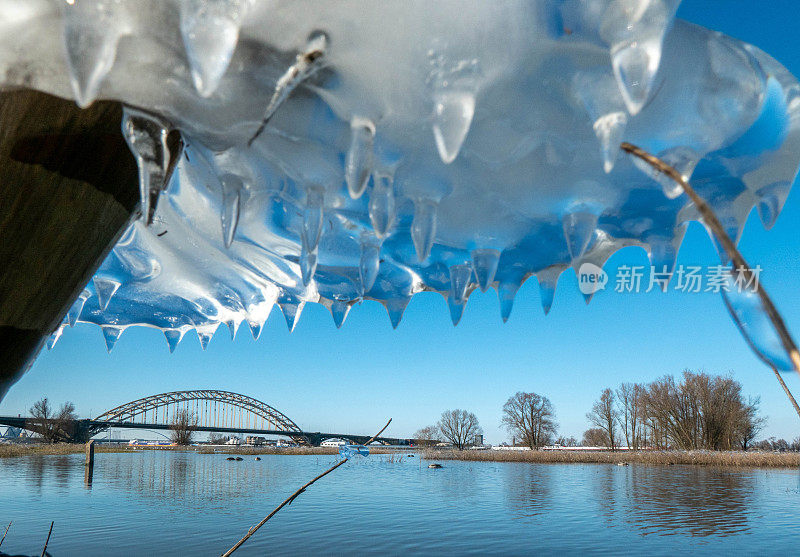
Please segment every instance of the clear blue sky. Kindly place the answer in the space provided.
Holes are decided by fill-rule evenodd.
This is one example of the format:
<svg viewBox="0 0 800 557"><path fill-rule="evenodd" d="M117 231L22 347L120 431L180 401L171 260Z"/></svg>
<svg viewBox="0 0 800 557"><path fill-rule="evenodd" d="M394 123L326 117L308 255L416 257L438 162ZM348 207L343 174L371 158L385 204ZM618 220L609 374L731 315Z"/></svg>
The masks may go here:
<svg viewBox="0 0 800 557"><path fill-rule="evenodd" d="M491 443L509 438L500 425L502 403L517 390L534 391L549 397L555 406L561 434L579 437L586 428L585 414L602 389L626 381L648 382L666 373L677 374L686 368L731 374L742 383L746 394L761 395L763 413L770 417L764 434L791 439L800 435L800 422L771 373L749 351L729 317L718 294L657 293L617 294L611 289L598 293L587 307L571 271L562 276L551 313L545 318L540 306L537 282L531 279L520 291L509 323L502 324L495 291L473 293L459 327L453 329L445 301L438 295L424 294L414 297L398 330L393 330L383 307L370 301L354 308L341 331L336 329L329 313L321 306L308 304L294 333L290 334L276 305L258 342L253 341L245 324L233 343L222 326L204 353L193 333L170 355L162 332L141 328L127 330L109 356L99 328L86 324L67 330L53 351L43 353L28 374L14 386L0 406L0 414L24 413L43 394L55 402L73 400L81 416L94 416L111 407L152 393L197 388L216 388L248 394L280 409L305 429L369 434L391 417L395 418L388 435L409 436L420 427L434 422L445 408L464 408L476 413ZM796 75L800 75L800 38L796 32L797 0L684 0L679 16L752 43L770 53ZM740 246L749 262L763 266L762 281L785 316L790 328L800 336L800 193L794 189L776 226L767 233L753 212ZM678 264L712 266L719 261L702 227L692 224L680 252ZM618 252L605 267L611 276L619 265L648 265L642 250L629 249ZM800 397L800 380L792 374L784 375L787 385Z"/></svg>

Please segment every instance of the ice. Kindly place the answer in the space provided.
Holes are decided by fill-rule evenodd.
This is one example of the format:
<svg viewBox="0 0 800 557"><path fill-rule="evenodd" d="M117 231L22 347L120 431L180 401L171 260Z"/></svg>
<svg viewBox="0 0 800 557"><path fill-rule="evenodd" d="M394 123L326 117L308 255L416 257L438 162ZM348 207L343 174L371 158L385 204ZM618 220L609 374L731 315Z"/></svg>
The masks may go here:
<svg viewBox="0 0 800 557"><path fill-rule="evenodd" d="M343 457L348 459L353 457L357 455L364 456L369 456L369 448L363 445L359 445L341 444L339 447L339 454Z"/></svg>
<svg viewBox="0 0 800 557"><path fill-rule="evenodd" d="M550 0L464 3L460 1L268 0L0 0L0 89L29 87L89 105L94 99L116 99L127 106L121 128L140 170L141 212L66 316L69 324L81 321L118 329L140 324L164 330L171 350L193 329L204 347L223 322L234 332L244 320L257 339L275 302L293 330L306 303L323 303L340 327L353 306L364 299L383 303L395 328L412 296L426 290L446 296L452 320L458 323L473 289L497 289L503 321L509 318L516 293L527 278L537 276L544 311L549 312L561 272L586 262L601 266L619 247L640 246L659 270L671 273L687 222L700 218L681 188L618 150L621 140L633 143L673 164L717 213L736 238L754 206L766 227L773 226L788 195L800 161L800 84L777 62L756 47L674 18L678 0ZM178 134L184 150L169 143Z"/></svg>

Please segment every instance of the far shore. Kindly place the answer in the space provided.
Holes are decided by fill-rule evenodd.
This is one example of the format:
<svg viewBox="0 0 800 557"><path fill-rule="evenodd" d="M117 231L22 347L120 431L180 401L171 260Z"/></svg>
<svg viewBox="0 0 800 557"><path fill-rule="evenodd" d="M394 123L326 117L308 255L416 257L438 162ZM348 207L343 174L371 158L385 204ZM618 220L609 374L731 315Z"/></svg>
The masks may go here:
<svg viewBox="0 0 800 557"><path fill-rule="evenodd" d="M545 451L450 450L428 449L423 452L423 458L430 460L450 460L504 462L560 463L631 464L660 465L687 465L733 467L780 468L800 468L800 452L770 452L754 451L750 452L734 451L686 451L674 450L658 451L654 450L640 451Z"/></svg>
<svg viewBox="0 0 800 557"><path fill-rule="evenodd" d="M687 451L672 450L664 451L531 451L424 449L420 453L418 448L382 447L370 446L371 454L395 454L416 453L428 461L447 460L501 462L604 464L684 465L761 468L800 468L800 453L795 452ZM337 455L339 450L335 447L299 447L211 446L207 445L185 446L137 446L96 444L95 453L129 453L157 450L195 452L202 454L262 455ZM85 453L85 444L58 443L54 444L0 444L0 458L42 455L63 455Z"/></svg>

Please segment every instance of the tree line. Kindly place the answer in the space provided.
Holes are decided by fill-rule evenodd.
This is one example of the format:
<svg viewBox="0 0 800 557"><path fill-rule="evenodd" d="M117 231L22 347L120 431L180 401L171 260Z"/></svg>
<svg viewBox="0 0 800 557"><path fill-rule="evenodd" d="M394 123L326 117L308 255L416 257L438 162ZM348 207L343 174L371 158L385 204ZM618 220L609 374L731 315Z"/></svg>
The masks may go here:
<svg viewBox="0 0 800 557"><path fill-rule="evenodd" d="M758 412L760 401L758 397L745 397L742 392L742 384L730 377L685 370L680 379L667 375L648 384L624 383L614 390L605 388L586 416L593 427L584 433L584 444L605 446L614 450L623 445L635 450L641 448L696 450L747 450L767 422Z"/></svg>
<svg viewBox="0 0 800 557"><path fill-rule="evenodd" d="M728 376L685 370L679 378L668 374L648 384L623 383L615 389L605 388L586 415L591 427L585 431L581 443L573 438L557 437L558 426L553 405L547 397L533 392L518 392L508 399L502 409L502 424L511 434L515 444L535 450L554 443L565 446L600 446L615 450L624 446L631 449L742 450L757 448L768 450L792 450L796 444L800 450L800 438L791 444L783 440L752 443L767 422L759 413L760 398L744 396L741 383ZM460 450L475 444L482 430L474 413L458 409L445 411L437 423L418 430L414 435L424 446L447 442Z"/></svg>

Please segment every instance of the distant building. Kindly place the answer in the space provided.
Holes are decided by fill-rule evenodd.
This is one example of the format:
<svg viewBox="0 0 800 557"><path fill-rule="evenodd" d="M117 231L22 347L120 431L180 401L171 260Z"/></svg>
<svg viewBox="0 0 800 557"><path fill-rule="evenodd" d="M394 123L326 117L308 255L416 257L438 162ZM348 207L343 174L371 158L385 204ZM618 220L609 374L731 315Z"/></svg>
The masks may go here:
<svg viewBox="0 0 800 557"><path fill-rule="evenodd" d="M245 444L255 446L263 446L266 442L266 438L261 436L247 436L245 439Z"/></svg>
<svg viewBox="0 0 800 557"><path fill-rule="evenodd" d="M232 437L225 442L225 445L241 445L242 441L238 438L236 437Z"/></svg>
<svg viewBox="0 0 800 557"><path fill-rule="evenodd" d="M335 439L330 439L323 441L320 445L320 446L325 447L338 447L342 445L346 445L348 443L342 439L338 439L334 438Z"/></svg>

